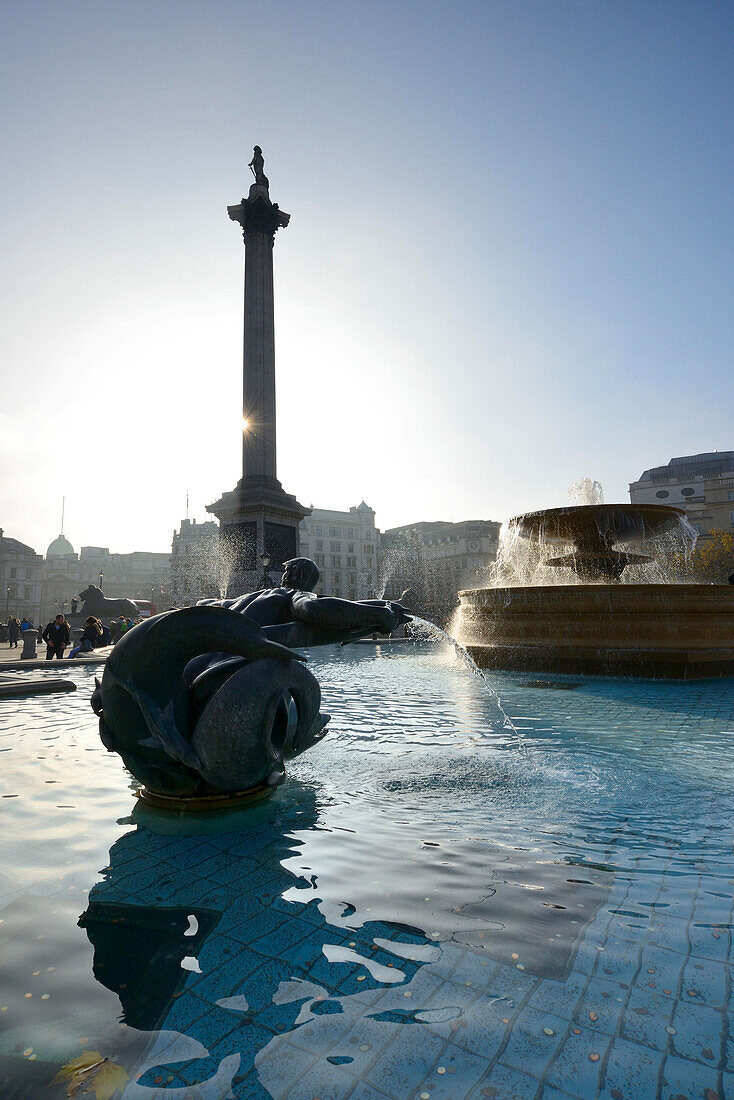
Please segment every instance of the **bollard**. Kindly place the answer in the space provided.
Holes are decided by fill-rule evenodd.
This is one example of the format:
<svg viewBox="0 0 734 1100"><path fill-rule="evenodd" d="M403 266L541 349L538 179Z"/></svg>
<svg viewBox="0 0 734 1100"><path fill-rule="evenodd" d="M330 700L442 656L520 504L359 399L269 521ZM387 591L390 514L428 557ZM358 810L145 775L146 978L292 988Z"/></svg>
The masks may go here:
<svg viewBox="0 0 734 1100"><path fill-rule="evenodd" d="M37 659L37 652L36 647L37 637L37 633L35 629L29 629L22 632L23 648L20 659L22 660L33 659Z"/></svg>

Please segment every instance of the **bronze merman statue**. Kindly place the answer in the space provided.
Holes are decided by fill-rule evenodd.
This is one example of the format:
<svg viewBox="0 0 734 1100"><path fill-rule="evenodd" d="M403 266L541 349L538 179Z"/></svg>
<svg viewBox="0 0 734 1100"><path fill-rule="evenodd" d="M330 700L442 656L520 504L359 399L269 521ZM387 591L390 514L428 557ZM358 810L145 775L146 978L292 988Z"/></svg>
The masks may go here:
<svg viewBox="0 0 734 1100"><path fill-rule="evenodd" d="M318 596L312 591L320 574L312 560L298 557L286 563L280 587L250 593L231 600L206 600L194 607L169 612L141 622L122 637L108 659L103 676L92 697L92 705L100 720L100 736L108 750L118 752L132 774L144 784L149 799L201 802L225 794L273 788L284 779L284 761L299 755L323 738L329 716L320 714L320 685L302 663L305 659L292 648L346 642L377 632L388 635L411 617L402 605L379 600L353 601Z"/></svg>

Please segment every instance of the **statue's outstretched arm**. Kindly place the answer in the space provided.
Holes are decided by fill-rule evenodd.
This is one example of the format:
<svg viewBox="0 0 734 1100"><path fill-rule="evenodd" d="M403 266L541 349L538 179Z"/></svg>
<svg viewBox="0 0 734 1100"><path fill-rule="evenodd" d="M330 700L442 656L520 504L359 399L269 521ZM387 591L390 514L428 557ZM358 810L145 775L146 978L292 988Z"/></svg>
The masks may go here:
<svg viewBox="0 0 734 1100"><path fill-rule="evenodd" d="M312 593L305 593L292 598L293 618L310 626L334 630L343 630L350 633L356 630L362 630L366 633L375 632L389 634L410 617L399 605L391 605L385 602L361 602L346 600L334 597L317 597Z"/></svg>

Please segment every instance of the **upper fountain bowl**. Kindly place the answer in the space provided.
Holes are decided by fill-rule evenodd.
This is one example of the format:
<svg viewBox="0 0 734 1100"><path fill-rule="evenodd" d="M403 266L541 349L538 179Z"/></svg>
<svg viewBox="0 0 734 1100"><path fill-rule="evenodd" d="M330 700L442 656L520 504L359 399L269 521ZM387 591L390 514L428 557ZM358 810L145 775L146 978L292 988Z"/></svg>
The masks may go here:
<svg viewBox="0 0 734 1100"><path fill-rule="evenodd" d="M510 525L518 528L520 534L536 541L573 543L579 550L597 548L601 545L610 548L615 542L626 542L659 536L676 528L685 515L684 509L665 505L649 504L598 504L594 505L575 505L526 513L510 520Z"/></svg>

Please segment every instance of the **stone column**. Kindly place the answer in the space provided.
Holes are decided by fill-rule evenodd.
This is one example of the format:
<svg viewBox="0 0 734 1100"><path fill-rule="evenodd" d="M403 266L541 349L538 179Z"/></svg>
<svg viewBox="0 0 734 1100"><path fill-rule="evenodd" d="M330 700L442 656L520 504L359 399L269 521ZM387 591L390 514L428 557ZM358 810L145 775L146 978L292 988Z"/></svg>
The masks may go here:
<svg viewBox="0 0 734 1100"><path fill-rule="evenodd" d="M263 572L259 555L268 553L272 574L276 576L283 562L299 553L299 522L311 512L284 490L277 478L273 268L273 248L276 230L288 226L291 217L270 201L268 180L264 173L261 151L256 147L252 165L256 178L247 198L228 208L229 217L242 227L245 247L244 328L243 351L243 417L248 422L243 434L243 475L233 491L226 493L207 508L220 520L220 553L231 579L227 586L230 595L259 586Z"/></svg>
<svg viewBox="0 0 734 1100"><path fill-rule="evenodd" d="M247 421L247 429L243 431L243 480L250 483L252 478L264 485L273 485L277 479L276 456L276 419L273 260L274 235L277 230L288 225L290 217L270 201L268 188L262 184L256 183L251 186L248 198L235 207L228 207L229 217L242 225L245 247L244 326L243 351L243 419Z"/></svg>

